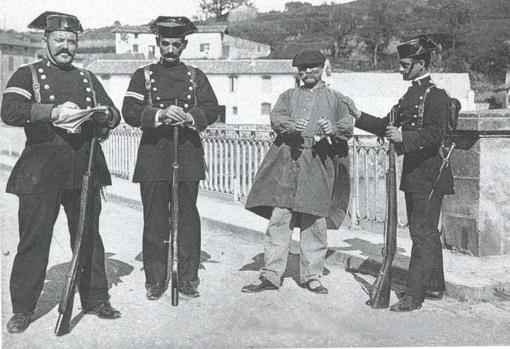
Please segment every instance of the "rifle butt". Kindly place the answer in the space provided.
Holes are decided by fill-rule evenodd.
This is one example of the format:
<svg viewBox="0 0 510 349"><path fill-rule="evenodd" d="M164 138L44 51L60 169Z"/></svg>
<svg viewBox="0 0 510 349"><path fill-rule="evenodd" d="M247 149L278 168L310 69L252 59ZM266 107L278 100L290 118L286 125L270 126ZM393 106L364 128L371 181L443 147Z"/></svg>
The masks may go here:
<svg viewBox="0 0 510 349"><path fill-rule="evenodd" d="M383 309L389 307L391 290L391 277L390 272L378 275L378 279L374 285L374 291L372 295L371 293L371 297L370 304L372 309Z"/></svg>
<svg viewBox="0 0 510 349"><path fill-rule="evenodd" d="M74 303L74 291L73 294L62 311L61 311L59 307L59 314L55 328L54 333L57 336L61 336L70 333L71 327L72 310Z"/></svg>

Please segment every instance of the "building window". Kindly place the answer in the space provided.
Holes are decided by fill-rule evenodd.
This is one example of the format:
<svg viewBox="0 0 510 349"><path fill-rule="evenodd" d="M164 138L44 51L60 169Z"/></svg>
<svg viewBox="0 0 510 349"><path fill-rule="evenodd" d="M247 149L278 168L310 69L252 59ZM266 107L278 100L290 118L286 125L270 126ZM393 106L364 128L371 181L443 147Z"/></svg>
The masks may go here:
<svg viewBox="0 0 510 349"><path fill-rule="evenodd" d="M269 115L271 111L271 103L262 103L261 106L261 114L264 115Z"/></svg>
<svg viewBox="0 0 510 349"><path fill-rule="evenodd" d="M262 93L270 93L271 91L271 77L269 76L262 76L262 83L261 85Z"/></svg>
<svg viewBox="0 0 510 349"><path fill-rule="evenodd" d="M230 92L235 92L236 87L236 83L237 77L238 76L232 75L230 77L229 75L230 83Z"/></svg>
<svg viewBox="0 0 510 349"><path fill-rule="evenodd" d="M13 71L14 69L14 58L12 57L8 57L8 67L9 71Z"/></svg>
<svg viewBox="0 0 510 349"><path fill-rule="evenodd" d="M138 37L138 33L135 33L134 36L135 39L139 38Z"/></svg>
<svg viewBox="0 0 510 349"><path fill-rule="evenodd" d="M206 54L208 54L210 46L210 44L208 43L203 43L201 44L200 45L200 52L202 52Z"/></svg>
<svg viewBox="0 0 510 349"><path fill-rule="evenodd" d="M132 48L132 52L134 53L138 53L138 48L139 48L138 44L134 44Z"/></svg>
<svg viewBox="0 0 510 349"><path fill-rule="evenodd" d="M232 109L232 114L234 115L238 115L238 108L237 106L233 106Z"/></svg>
<svg viewBox="0 0 510 349"><path fill-rule="evenodd" d="M155 46L153 45L149 45L148 48L148 58L154 58L155 56Z"/></svg>

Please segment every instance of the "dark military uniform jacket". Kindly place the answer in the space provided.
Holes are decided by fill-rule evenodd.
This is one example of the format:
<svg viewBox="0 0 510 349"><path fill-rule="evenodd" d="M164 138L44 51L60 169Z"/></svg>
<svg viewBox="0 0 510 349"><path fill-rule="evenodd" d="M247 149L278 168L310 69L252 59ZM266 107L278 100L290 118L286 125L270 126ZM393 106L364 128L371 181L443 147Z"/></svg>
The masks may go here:
<svg viewBox="0 0 510 349"><path fill-rule="evenodd" d="M52 64L47 58L33 63L40 88L41 103L36 103L32 75L28 65L20 67L11 77L4 92L1 110L1 118L7 125L23 127L26 135L26 146L14 167L7 184L7 192L18 194L31 194L66 189L80 188L83 174L87 167L91 141L95 122L91 120L81 124L81 133L69 133L65 130L54 126L51 119L51 111L54 106L70 101L85 109L94 106L93 91L95 91L98 104L112 107L115 127L120 121L120 114L96 77L91 72L92 86L85 71L72 66L67 69L61 69ZM111 185L111 179L102 149L98 146L92 185Z"/></svg>
<svg viewBox="0 0 510 349"><path fill-rule="evenodd" d="M171 125L156 125L156 114L159 109L163 109L176 104L194 117L194 123L191 127L179 127L179 145L178 149L179 173L180 180L187 181L197 181L205 178L204 150L198 133L217 120L218 102L213 90L206 76L201 70L187 66L181 62L168 63L164 62L149 65L149 70L152 107L148 101L148 96L144 68L140 68L133 74L123 102L122 111L124 119L131 126L141 128L143 132L138 152L133 181L140 182L170 181L172 177L173 149L173 135Z"/></svg>
<svg viewBox="0 0 510 349"><path fill-rule="evenodd" d="M401 127L403 142L395 147L404 154L400 190L407 192L420 192L429 193L438 175L442 160L439 154L439 149L444 139L447 125L447 119L450 103L449 97L445 91L436 87L431 81L430 75L414 82L406 93L400 100L396 107L398 111L396 117L395 126ZM389 115L382 119L363 113L361 117L356 121L355 126L359 128L383 137L389 121ZM449 166L441 177L436 188L437 194L453 194L453 176ZM423 118L420 118L419 108L424 100Z"/></svg>

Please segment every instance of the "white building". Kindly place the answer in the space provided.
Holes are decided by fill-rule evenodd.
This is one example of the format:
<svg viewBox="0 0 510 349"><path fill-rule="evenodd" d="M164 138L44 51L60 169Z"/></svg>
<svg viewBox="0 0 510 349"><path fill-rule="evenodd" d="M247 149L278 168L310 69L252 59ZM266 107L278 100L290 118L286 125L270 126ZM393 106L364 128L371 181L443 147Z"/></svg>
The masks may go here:
<svg viewBox="0 0 510 349"><path fill-rule="evenodd" d="M187 47L183 53L182 59L229 59L258 58L267 57L271 52L270 46L265 44L255 42L227 35L227 25L206 25L197 27L199 31L187 36L188 43ZM160 55L159 50L156 45L155 35L151 33L148 26L120 26L111 31L115 33L116 39L116 54L135 53L143 53L147 59L159 59Z"/></svg>
<svg viewBox="0 0 510 349"><path fill-rule="evenodd" d="M280 93L289 88L296 86L296 71L291 65L291 60L186 60L185 62L200 69L205 72L217 96L226 124L269 124L269 114ZM140 67L155 61L125 60L97 60L86 67L96 74L117 107L121 107L124 95L127 89L131 75Z"/></svg>
<svg viewBox="0 0 510 349"><path fill-rule="evenodd" d="M298 81L295 68L291 66L291 60L186 60L187 63L200 69L206 73L216 94L227 124L269 124L269 114L279 95L287 89L297 86ZM410 83L402 80L400 73L367 73L334 73L325 79L329 86L352 98L360 109L377 116L385 116L391 108L406 91ZM124 95L129 83L131 74L138 68L155 61L125 60L98 60L86 67L98 75L106 90L117 106L121 107ZM469 77L467 73L431 74L439 88L445 88L451 96L460 100L463 110L474 110L474 94L470 87Z"/></svg>

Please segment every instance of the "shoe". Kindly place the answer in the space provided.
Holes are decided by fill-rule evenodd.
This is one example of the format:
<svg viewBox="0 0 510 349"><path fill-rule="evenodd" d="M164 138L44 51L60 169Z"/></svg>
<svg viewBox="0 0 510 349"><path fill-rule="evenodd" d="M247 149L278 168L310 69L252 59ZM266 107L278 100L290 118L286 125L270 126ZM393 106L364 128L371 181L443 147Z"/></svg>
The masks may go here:
<svg viewBox="0 0 510 349"><path fill-rule="evenodd" d="M272 290L277 290L280 288L275 285L266 279L262 277L260 278L261 282L259 283L253 283L249 285L245 286L241 289L241 292L248 293L258 293L263 291Z"/></svg>
<svg viewBox="0 0 510 349"><path fill-rule="evenodd" d="M8 332L13 334L20 333L24 332L28 327L31 321L31 316L33 313L31 312L27 312L29 313L14 313L14 314L7 324L7 328Z"/></svg>
<svg viewBox="0 0 510 349"><path fill-rule="evenodd" d="M407 312L419 309L422 307L422 302L419 301L414 297L410 295L405 295L405 296L401 298L398 302L394 304L390 307L390 311L401 312Z"/></svg>
<svg viewBox="0 0 510 349"><path fill-rule="evenodd" d="M424 298L430 300L440 300L442 299L444 295L444 291L435 291L425 290L424 293ZM404 291L397 291L395 292L398 299L402 299L405 296L406 292Z"/></svg>
<svg viewBox="0 0 510 349"><path fill-rule="evenodd" d="M319 294L328 294L328 289L322 285L320 281L316 279L311 279L313 280L308 280L308 281L304 283L304 287L310 291ZM312 285L317 285L314 287L312 287Z"/></svg>
<svg viewBox="0 0 510 349"><path fill-rule="evenodd" d="M89 314L94 315L102 319L116 319L121 317L121 312L111 306L110 302L106 301L95 305L85 310L85 314Z"/></svg>
<svg viewBox="0 0 510 349"><path fill-rule="evenodd" d="M440 300L442 299L444 295L444 291L437 291L425 290L424 294L424 298L430 300Z"/></svg>
<svg viewBox="0 0 510 349"><path fill-rule="evenodd" d="M179 292L188 297L193 298L199 297L199 293L197 289L197 287L194 282L190 281L183 281L179 288Z"/></svg>
<svg viewBox="0 0 510 349"><path fill-rule="evenodd" d="M158 300L162 296L165 291L166 288L164 283L155 283L151 284L147 284L146 286L147 290L146 295L147 299L152 300Z"/></svg>

